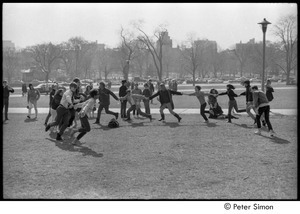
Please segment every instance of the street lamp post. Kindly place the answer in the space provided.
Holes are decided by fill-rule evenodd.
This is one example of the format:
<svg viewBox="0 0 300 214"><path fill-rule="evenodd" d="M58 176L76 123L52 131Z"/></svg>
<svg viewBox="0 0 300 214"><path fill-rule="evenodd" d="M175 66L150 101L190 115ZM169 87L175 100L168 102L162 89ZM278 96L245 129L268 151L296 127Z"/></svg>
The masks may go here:
<svg viewBox="0 0 300 214"><path fill-rule="evenodd" d="M261 22L257 24L261 24L263 33L263 66L262 77L261 90L264 91L264 84L265 68L265 36L267 28L267 25L270 24L272 24L266 20L266 18L264 18L264 20Z"/></svg>

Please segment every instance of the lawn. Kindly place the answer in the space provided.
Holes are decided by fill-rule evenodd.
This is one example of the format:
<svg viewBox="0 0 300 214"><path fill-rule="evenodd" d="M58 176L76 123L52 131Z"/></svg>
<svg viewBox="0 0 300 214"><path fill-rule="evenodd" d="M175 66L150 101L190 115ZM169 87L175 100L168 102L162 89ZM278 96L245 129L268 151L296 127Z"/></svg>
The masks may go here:
<svg viewBox="0 0 300 214"><path fill-rule="evenodd" d="M157 120L158 115L152 123L147 119L135 119L130 123L120 120L120 128L110 129L105 126L112 116L104 114L101 118L102 126L91 124L92 131L82 138L80 145L74 146L70 144L67 130L64 142L57 142L54 134L46 133L42 124L45 117L41 117L37 120L24 120L24 116L20 114L10 114L10 120L3 123L3 191L5 199L269 199L297 199L297 117L275 115L270 118L277 135L274 139L269 137L265 131L262 136L255 135L251 119L245 115L233 120L233 124L227 124L225 120L213 120L208 124L203 123L198 115L183 115L183 121L178 124L176 119L171 115L166 115L166 123L162 123Z"/></svg>
<svg viewBox="0 0 300 214"><path fill-rule="evenodd" d="M284 89L275 89L274 95L274 99L271 103L271 109L297 109L297 87L286 86L281 84L277 84L272 87L286 88ZM199 102L196 97L185 96L181 96L175 95L177 96L173 96L175 105L175 108L199 108ZM10 97L10 101L9 106L12 107L27 107L27 97ZM38 107L48 107L49 103L49 95L42 95L38 103ZM228 95L220 96L218 98L219 105L223 108L228 108ZM212 86L202 85L204 92L213 87L216 88L220 92L226 91L225 85ZM236 98L239 108L245 108L246 104L246 100L245 96L241 96ZM193 92L194 87L190 85L188 86L180 85L179 90L191 90L189 91L182 91L188 94ZM110 108L119 108L120 106L118 102L112 97L110 97L111 103ZM236 85L235 93L239 94L246 90L240 85ZM153 102L157 105L151 105L150 108L159 108L159 103L155 97ZM116 88L111 89L118 95L118 89Z"/></svg>

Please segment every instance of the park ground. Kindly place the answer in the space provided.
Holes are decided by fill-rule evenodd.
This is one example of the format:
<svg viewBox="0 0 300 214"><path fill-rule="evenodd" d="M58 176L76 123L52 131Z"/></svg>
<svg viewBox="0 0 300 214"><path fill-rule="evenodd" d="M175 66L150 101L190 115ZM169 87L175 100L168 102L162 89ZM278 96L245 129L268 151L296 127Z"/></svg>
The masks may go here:
<svg viewBox="0 0 300 214"><path fill-rule="evenodd" d="M101 125L92 124L94 119L90 120L92 130L80 140L80 144L73 146L66 130L64 142L55 141L55 135L45 131L43 124L46 114L40 114L37 120L27 119L25 114L9 114L9 121L3 122L3 199L136 199L189 199L193 200L220 199L265 199L269 200L278 199L297 199L297 116L287 116L279 114L271 115L271 121L277 136L270 138L265 128L261 135L254 135L255 128L251 119L245 115L241 115L230 124L223 120L212 120L207 125L199 115L180 115L184 118L179 124L176 118L169 114L166 115L166 123L158 122L159 115L153 115L154 120L133 118L131 124L120 119L120 128L108 129L107 124L112 116L104 113L101 117Z"/></svg>

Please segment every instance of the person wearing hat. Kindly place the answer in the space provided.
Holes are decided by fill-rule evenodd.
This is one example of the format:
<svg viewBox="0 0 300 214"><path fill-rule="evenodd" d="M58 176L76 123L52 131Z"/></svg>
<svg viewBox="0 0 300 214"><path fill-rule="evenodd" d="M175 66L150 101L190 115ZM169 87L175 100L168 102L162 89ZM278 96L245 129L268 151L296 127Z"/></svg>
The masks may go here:
<svg viewBox="0 0 300 214"><path fill-rule="evenodd" d="M81 122L81 126L82 127L73 129L70 134L72 136L77 132L79 132L78 136L72 141L72 144L75 145L85 134L91 130L88 118L88 114L93 111L94 106L99 95L98 94L98 90L96 89L91 89L89 93L89 99L82 103L79 103L75 105L74 106L75 109L79 108L81 109L79 113L79 118Z"/></svg>
<svg viewBox="0 0 300 214"><path fill-rule="evenodd" d="M105 84L104 82L100 82L99 89L98 88L99 98L99 102L100 104L98 109L97 116L96 120L94 124L100 124L100 119L102 110L105 109L106 114L109 114L114 115L118 120L118 117L119 113L110 111L109 109L110 101L110 94L115 100L119 101L119 98L110 90L106 88L105 89Z"/></svg>
<svg viewBox="0 0 300 214"><path fill-rule="evenodd" d="M2 107L3 105L2 109L5 108L5 120L9 120L8 117L8 111L9 101L9 97L10 93L14 93L14 89L9 86L8 85L6 80L4 80L3 83L3 100Z"/></svg>
<svg viewBox="0 0 300 214"><path fill-rule="evenodd" d="M227 91L222 93L219 93L218 96L227 95L228 95L229 100L228 105L228 123L231 123L231 117L232 119L231 113L233 108L234 108L236 112L246 112L246 109L240 110L238 108L237 103L235 99L235 97L238 97L238 95L233 92L235 91L232 91L236 88L233 85L229 84L225 87L227 87Z"/></svg>
<svg viewBox="0 0 300 214"><path fill-rule="evenodd" d="M253 96L253 104L255 109L256 115L257 126L258 130L254 133L257 134L261 134L261 126L260 117L261 117L263 113L265 117L265 121L268 127L269 131L271 137L273 137L275 133L269 119L270 109L270 107L268 99L266 95L263 91L258 90L258 88L257 86L253 86L252 88Z"/></svg>
<svg viewBox="0 0 300 214"><path fill-rule="evenodd" d="M119 89L119 97L123 97L126 96L127 90L126 82L127 82L126 80L122 80L121 84L122 84ZM121 104L120 111L121 118L126 118L126 110L127 100L120 100Z"/></svg>
<svg viewBox="0 0 300 214"><path fill-rule="evenodd" d="M76 90L78 86L75 82L72 82L69 86L69 90L68 90L65 92L64 92L59 105L56 110L57 111L57 115L55 121L47 125L45 129L46 133L51 127L55 126L60 125L59 132L57 133L56 140L62 141L64 139L61 137L68 126L70 117L70 113L71 114L69 110L71 108L73 108L73 104L72 100L73 94Z"/></svg>
<svg viewBox="0 0 300 214"><path fill-rule="evenodd" d="M252 108L254 112L253 102L253 98L251 90L250 82L251 81L247 80L243 82L245 83L243 84L246 89L247 90L243 92L238 96L242 96L242 95L246 96L246 111L249 116L254 120L254 125L256 122L256 118L251 112L251 110Z"/></svg>
<svg viewBox="0 0 300 214"><path fill-rule="evenodd" d="M161 119L158 120L161 121L165 121L165 117L164 112L163 112L165 108L168 108L169 112L178 119L178 122L180 122L182 118L179 115L173 111L174 108L174 104L172 99L172 95L176 94L177 95L184 95L180 92L178 92L167 89L166 88L164 83L161 83L160 86L160 90L156 93L148 98L151 100L156 97L159 96L159 100L161 104L160 109Z"/></svg>

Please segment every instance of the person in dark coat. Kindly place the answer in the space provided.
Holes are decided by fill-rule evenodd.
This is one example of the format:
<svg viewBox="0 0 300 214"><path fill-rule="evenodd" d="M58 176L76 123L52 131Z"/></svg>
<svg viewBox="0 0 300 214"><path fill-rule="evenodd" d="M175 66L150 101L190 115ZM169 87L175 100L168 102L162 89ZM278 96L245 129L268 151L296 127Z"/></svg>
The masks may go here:
<svg viewBox="0 0 300 214"><path fill-rule="evenodd" d="M23 83L22 86L22 96L26 96L27 92L27 88L26 83Z"/></svg>
<svg viewBox="0 0 300 214"><path fill-rule="evenodd" d="M14 89L12 88L8 85L6 80L4 80L3 83L3 100L2 107L3 105L2 109L5 108L5 120L9 120L8 117L8 111L9 101L9 97L10 93L14 93Z"/></svg>
<svg viewBox="0 0 300 214"><path fill-rule="evenodd" d="M235 97L239 97L238 96L233 90L236 88L233 85L229 84L225 87L227 87L227 91L222 93L219 93L218 96L227 95L228 95L229 100L228 105L228 123L231 123L231 117L232 119L231 113L233 108L234 108L236 112L240 113L241 112L246 112L246 109L240 110L238 108L237 103L235 99Z"/></svg>
<svg viewBox="0 0 300 214"><path fill-rule="evenodd" d="M166 88L164 83L161 83L160 86L160 90L156 93L149 97L149 100L151 100L156 97L159 96L159 100L161 104L160 109L161 119L158 120L161 121L165 121L165 117L164 112L163 112L165 108L168 108L169 112L178 119L178 122L180 122L182 118L176 113L173 111L174 107L174 104L172 99L172 95L176 94L177 95L184 95L180 92L178 92L167 89Z"/></svg>
<svg viewBox="0 0 300 214"><path fill-rule="evenodd" d="M121 84L122 84L120 88L119 89L119 97L123 97L126 96L127 87L126 86L126 82L127 82L126 80L122 80ZM120 110L121 118L126 118L126 112L127 100L120 100L121 104Z"/></svg>
<svg viewBox="0 0 300 214"><path fill-rule="evenodd" d="M118 120L118 117L119 113L110 111L109 109L110 101L110 95L114 97L115 100L119 101L119 98L110 90L106 88L105 89L105 84L104 82L100 82L100 85L98 90L99 96L99 101L100 105L98 109L97 116L96 120L94 124L100 124L100 119L102 110L105 109L106 114L109 114L114 115Z"/></svg>

